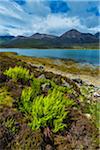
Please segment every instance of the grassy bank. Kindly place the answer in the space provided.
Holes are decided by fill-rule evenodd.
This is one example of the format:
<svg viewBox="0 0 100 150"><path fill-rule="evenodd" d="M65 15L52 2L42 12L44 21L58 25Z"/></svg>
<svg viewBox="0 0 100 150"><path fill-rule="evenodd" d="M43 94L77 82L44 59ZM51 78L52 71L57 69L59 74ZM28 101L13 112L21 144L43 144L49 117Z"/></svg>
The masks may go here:
<svg viewBox="0 0 100 150"><path fill-rule="evenodd" d="M84 149L99 149L99 129L100 105L98 97L99 93L99 88L91 84L89 84L79 78L77 79L71 79L68 74L77 75L86 75L91 76L94 78L99 77L99 69L88 66L81 67L78 63L71 61L58 60L48 59L43 59L20 56L16 55L16 53L0 53L0 119L0 145L1 149L13 149L15 150L22 149L20 150L29 149L39 150L37 149L46 150L51 149L60 150L67 149L71 150Z"/></svg>

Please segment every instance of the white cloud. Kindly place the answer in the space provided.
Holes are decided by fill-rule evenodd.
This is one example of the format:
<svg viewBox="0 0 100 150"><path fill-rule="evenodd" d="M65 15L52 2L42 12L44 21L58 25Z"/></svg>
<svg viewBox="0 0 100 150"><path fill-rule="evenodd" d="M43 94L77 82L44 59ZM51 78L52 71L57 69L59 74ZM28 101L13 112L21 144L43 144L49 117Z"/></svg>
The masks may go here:
<svg viewBox="0 0 100 150"><path fill-rule="evenodd" d="M45 16L50 13L50 9L48 5L44 5L44 2L39 0L29 0L25 3L26 4L22 6L24 11L30 14L34 14L38 16Z"/></svg>
<svg viewBox="0 0 100 150"><path fill-rule="evenodd" d="M87 23L89 19L88 17L84 19L84 18L80 18L78 14L77 15L73 13L74 12L76 11L76 8L72 7L73 9L72 15L71 12L69 16L69 14L59 14L61 13L55 14L51 13L50 9L49 4L45 3L45 1L35 0L27 0L25 4L23 5L18 5L20 4L13 2L15 1L7 0L2 0L0 3L0 32L1 36L3 34L20 35L32 35L32 34L37 32L44 33L55 34L59 35L68 30L74 28L81 30L79 31L88 32L96 32L99 30L99 26L89 27L87 27L85 19L86 20L87 18ZM91 20L96 18L92 16L91 18L90 16L90 23L92 22ZM81 20L83 19L83 21Z"/></svg>

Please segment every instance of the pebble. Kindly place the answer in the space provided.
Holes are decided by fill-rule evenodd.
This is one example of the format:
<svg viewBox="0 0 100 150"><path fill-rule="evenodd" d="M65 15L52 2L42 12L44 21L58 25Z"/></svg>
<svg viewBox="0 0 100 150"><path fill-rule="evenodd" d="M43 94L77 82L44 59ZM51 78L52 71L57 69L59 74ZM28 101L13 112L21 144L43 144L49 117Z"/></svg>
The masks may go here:
<svg viewBox="0 0 100 150"><path fill-rule="evenodd" d="M87 113L84 115L89 119L91 119L91 115Z"/></svg>
<svg viewBox="0 0 100 150"><path fill-rule="evenodd" d="M96 97L100 97L100 94L98 92L94 92L93 96Z"/></svg>
<svg viewBox="0 0 100 150"><path fill-rule="evenodd" d="M43 74L42 74L37 78L42 79L46 79L45 75Z"/></svg>

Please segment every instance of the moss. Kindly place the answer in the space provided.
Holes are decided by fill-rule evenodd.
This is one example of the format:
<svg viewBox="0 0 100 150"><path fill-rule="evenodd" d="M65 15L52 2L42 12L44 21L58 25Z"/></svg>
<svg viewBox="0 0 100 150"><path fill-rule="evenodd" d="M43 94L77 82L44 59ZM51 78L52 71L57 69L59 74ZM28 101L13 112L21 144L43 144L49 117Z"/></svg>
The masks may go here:
<svg viewBox="0 0 100 150"><path fill-rule="evenodd" d="M0 88L0 104L3 105L12 106L13 102L13 98L11 97L9 92L8 92L6 88Z"/></svg>

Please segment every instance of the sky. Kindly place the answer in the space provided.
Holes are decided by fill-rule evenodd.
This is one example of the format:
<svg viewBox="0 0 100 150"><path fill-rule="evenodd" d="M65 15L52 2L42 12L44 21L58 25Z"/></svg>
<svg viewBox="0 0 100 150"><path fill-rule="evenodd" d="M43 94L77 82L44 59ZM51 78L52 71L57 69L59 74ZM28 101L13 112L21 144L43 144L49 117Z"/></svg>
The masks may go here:
<svg viewBox="0 0 100 150"><path fill-rule="evenodd" d="M71 29L76 29L79 31L83 32L87 32L95 34L96 32L100 31L100 4L98 0L0 0L0 35L10 35L19 36L17 35L29 36L35 33L42 33L49 34L58 35L58 36Z"/></svg>

